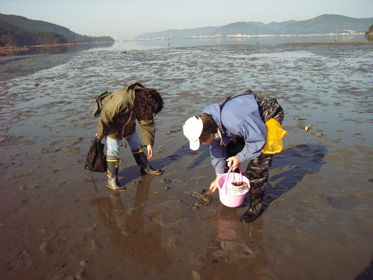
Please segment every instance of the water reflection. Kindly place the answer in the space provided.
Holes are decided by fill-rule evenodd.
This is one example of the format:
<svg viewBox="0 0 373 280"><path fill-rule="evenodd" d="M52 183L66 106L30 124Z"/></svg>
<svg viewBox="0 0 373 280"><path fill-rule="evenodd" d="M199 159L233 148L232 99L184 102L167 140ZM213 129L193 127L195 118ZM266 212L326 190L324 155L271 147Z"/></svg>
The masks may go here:
<svg viewBox="0 0 373 280"><path fill-rule="evenodd" d="M161 234L161 226L156 222L150 221L149 223L145 223L143 214L144 210L144 204L149 195L149 187L154 176L148 175L141 176L141 181L137 187L135 199L133 207L129 209L122 201L119 193L110 191L111 193L109 197L98 197L91 201L90 204L103 224L110 232L110 240L117 250L121 252L124 258L142 267L151 267L162 273L166 272L170 267L172 262L171 257L162 245Z"/></svg>
<svg viewBox="0 0 373 280"><path fill-rule="evenodd" d="M118 42L112 47L116 49L140 49L163 48L192 47L215 45L243 45L247 44L254 45L279 44L302 43L331 43L336 41L336 38L338 42L344 42L367 41L366 35L341 35L337 36L333 35L326 35L324 36L299 36L267 37L257 36L259 37L241 38L228 38L224 37L210 38L186 39L155 40L141 41Z"/></svg>
<svg viewBox="0 0 373 280"><path fill-rule="evenodd" d="M105 43L99 43L79 44L63 45L41 46L30 47L20 50L14 49L7 50L9 56L28 55L46 54L50 55L59 54L66 54L75 53L80 51L84 51L92 49L96 49L109 48L113 46L115 42L107 42Z"/></svg>
<svg viewBox="0 0 373 280"><path fill-rule="evenodd" d="M211 245L201 259L201 267L193 272L194 279L219 279L231 279L230 275L235 275L235 279L275 279L273 272L268 268L269 264L275 262L273 252L267 252L263 245L263 216L252 223L246 224L241 223L237 208L230 208L223 206L219 216L212 217L208 218L217 225L217 234L211 234ZM319 172L322 165L326 164L324 158L328 151L326 147L314 144L303 144L285 150L280 154L276 156L272 166L273 169L281 168L281 172L271 177L271 182L275 188L266 188L264 207L266 208L273 201L292 189L300 182L301 182L306 174ZM248 203L247 196L245 202L241 207L246 207Z"/></svg>
<svg viewBox="0 0 373 280"><path fill-rule="evenodd" d="M267 253L263 247L263 220L259 219L254 223L244 224L239 221L240 216L237 212L237 208L222 207L221 214L217 217L211 217L210 219L217 224L217 234L212 234L212 237L209 248L201 258L200 263L200 267L192 272L194 279L231 279L233 274L235 279L271 279L271 273L265 269L269 263Z"/></svg>
<svg viewBox="0 0 373 280"><path fill-rule="evenodd" d="M41 70L52 68L58 65L67 63L71 59L80 52L85 51L108 49L114 45L114 42L109 42L107 43L97 43L83 44L67 45L51 46L31 47L25 50L7 50L7 55L1 57L0 64L0 81L6 81L17 77L30 75Z"/></svg>

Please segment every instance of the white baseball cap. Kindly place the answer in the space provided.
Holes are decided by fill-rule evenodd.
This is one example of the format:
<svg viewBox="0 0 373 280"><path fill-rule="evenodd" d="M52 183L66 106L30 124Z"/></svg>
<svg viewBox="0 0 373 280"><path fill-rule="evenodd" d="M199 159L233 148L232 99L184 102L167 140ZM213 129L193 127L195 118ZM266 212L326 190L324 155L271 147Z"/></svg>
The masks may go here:
<svg viewBox="0 0 373 280"><path fill-rule="evenodd" d="M202 133L203 127L203 122L201 118L196 116L189 118L185 123L183 127L183 132L185 136L189 140L190 144L190 149L196 151L194 150L198 150L200 146L200 142L199 138Z"/></svg>

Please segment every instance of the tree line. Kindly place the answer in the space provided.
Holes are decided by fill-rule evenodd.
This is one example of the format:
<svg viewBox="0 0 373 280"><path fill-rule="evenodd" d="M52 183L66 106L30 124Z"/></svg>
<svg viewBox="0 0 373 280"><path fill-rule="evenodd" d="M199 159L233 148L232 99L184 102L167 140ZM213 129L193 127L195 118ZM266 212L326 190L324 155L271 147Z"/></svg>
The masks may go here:
<svg viewBox="0 0 373 280"><path fill-rule="evenodd" d="M73 38L69 38L65 36L52 31L42 32L36 32L22 29L6 21L0 20L0 39L5 45L12 46L23 47L21 46L44 45L64 44L71 43L79 43L102 42L108 42L115 41L110 37L106 36L96 37L78 35Z"/></svg>

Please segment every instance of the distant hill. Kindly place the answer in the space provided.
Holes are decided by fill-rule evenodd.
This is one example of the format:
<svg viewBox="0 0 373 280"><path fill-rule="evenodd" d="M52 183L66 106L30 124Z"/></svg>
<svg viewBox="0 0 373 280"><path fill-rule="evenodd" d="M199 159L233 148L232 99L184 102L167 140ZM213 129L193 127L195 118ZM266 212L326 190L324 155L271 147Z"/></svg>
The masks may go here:
<svg viewBox="0 0 373 280"><path fill-rule="evenodd" d="M106 36L96 37L81 35L75 33L64 27L43 21L31 20L21 16L0 14L0 40L5 44L9 46L20 46L43 45L54 44L77 43L100 42L114 42L113 38Z"/></svg>
<svg viewBox="0 0 373 280"><path fill-rule="evenodd" d="M137 39L143 39L164 38L183 38L197 36L209 36L216 31L218 27L201 27L203 28L187 29L181 30L173 29L164 31L149 33L145 33L134 38Z"/></svg>
<svg viewBox="0 0 373 280"><path fill-rule="evenodd" d="M292 20L279 23L273 22L266 24L259 22L238 22L216 27L205 27L193 29L175 30L169 30L142 34L134 38L139 39L172 38L180 38L206 36L224 36L241 34L242 35L300 35L336 33L349 32L362 33L366 32L373 22L373 18L354 18L338 15L325 14L309 20L301 21Z"/></svg>

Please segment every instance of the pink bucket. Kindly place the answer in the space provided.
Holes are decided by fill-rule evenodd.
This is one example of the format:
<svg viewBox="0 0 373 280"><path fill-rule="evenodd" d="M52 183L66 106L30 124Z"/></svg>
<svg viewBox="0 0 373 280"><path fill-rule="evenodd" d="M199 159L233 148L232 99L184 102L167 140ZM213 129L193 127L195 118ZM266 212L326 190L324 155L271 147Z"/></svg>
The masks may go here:
<svg viewBox="0 0 373 280"><path fill-rule="evenodd" d="M219 198L222 204L228 207L234 208L240 206L243 202L246 194L250 189L250 183L249 179L244 176L242 176L241 169L240 167L240 179L246 183L248 187L248 189L240 193L229 193L227 190L227 183L230 183L234 181L234 177L229 175L231 174L232 168L230 168L228 172L224 174L219 177L217 183L219 191Z"/></svg>

